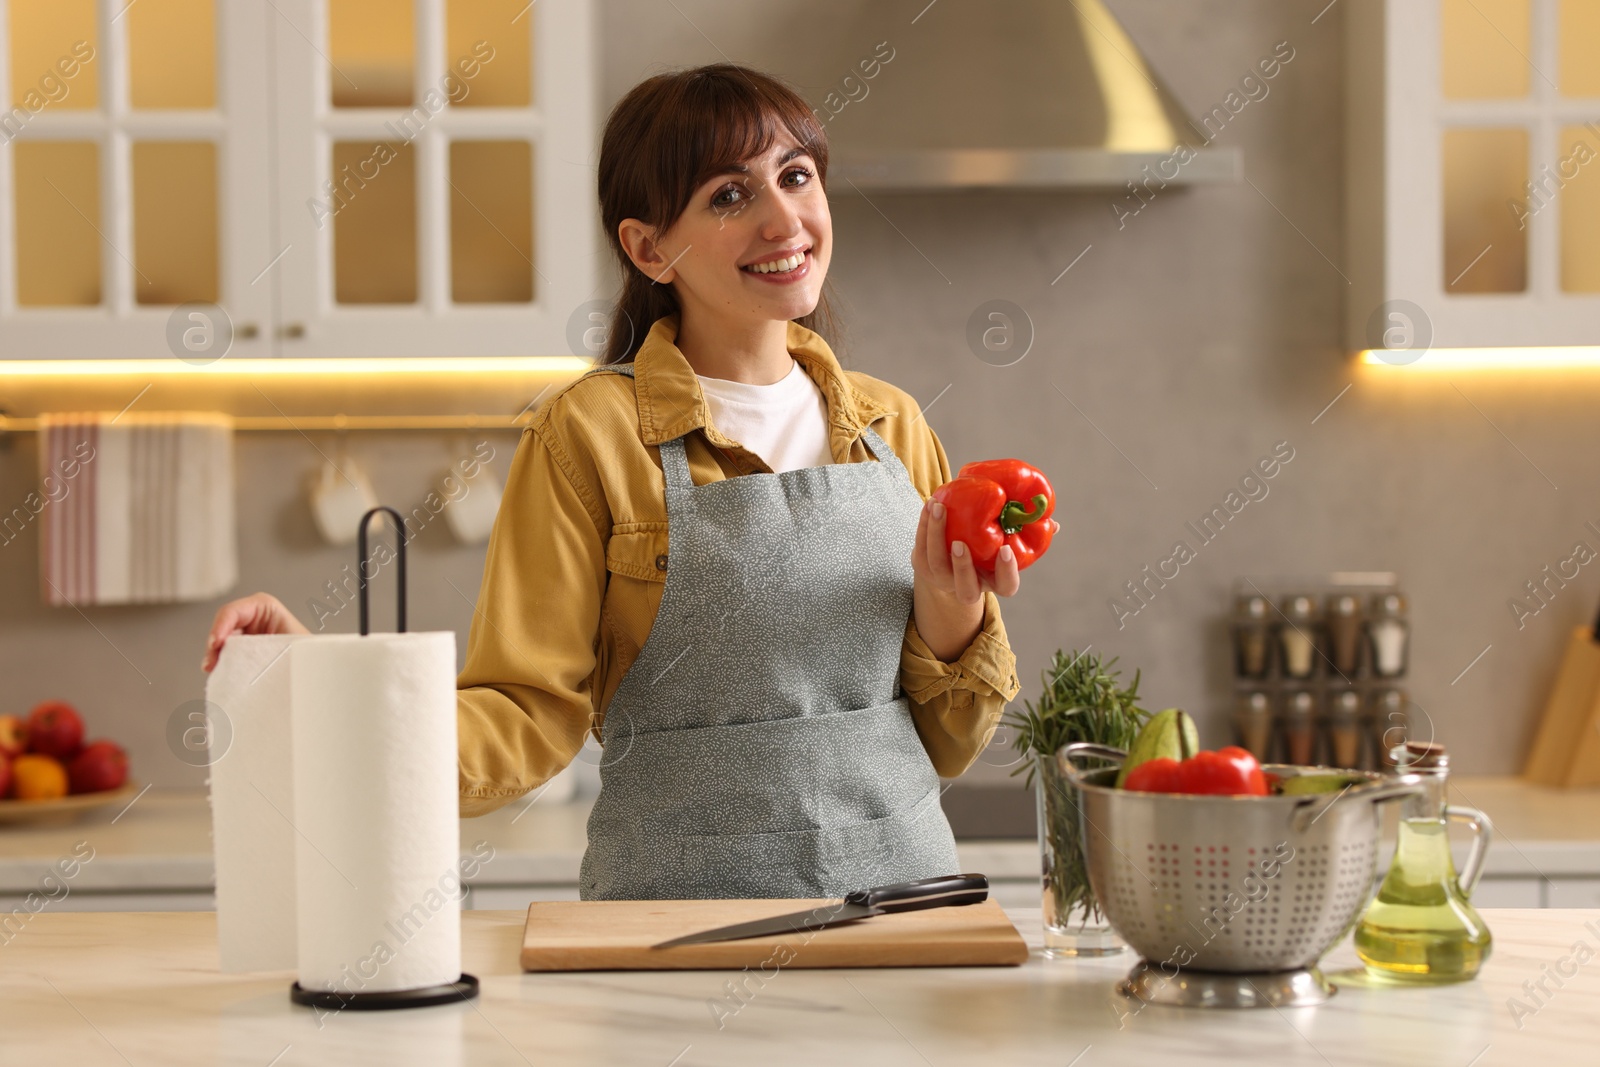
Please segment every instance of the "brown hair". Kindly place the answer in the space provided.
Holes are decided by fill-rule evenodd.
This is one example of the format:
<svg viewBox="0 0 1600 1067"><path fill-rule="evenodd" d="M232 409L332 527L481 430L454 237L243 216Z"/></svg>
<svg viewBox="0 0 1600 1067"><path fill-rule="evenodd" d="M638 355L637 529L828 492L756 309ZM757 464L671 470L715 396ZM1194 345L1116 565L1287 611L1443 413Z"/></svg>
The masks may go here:
<svg viewBox="0 0 1600 1067"><path fill-rule="evenodd" d="M601 363L631 362L653 322L680 309L670 285L659 284L641 272L628 257L619 237L619 223L631 217L664 231L683 213L697 187L727 166L767 152L782 127L810 152L825 192L829 149L824 131L809 106L790 86L770 75L728 62L656 75L635 86L612 110L604 129L597 175L602 225L623 273L623 290L612 315ZM814 312L795 321L826 336L835 327L826 284Z"/></svg>

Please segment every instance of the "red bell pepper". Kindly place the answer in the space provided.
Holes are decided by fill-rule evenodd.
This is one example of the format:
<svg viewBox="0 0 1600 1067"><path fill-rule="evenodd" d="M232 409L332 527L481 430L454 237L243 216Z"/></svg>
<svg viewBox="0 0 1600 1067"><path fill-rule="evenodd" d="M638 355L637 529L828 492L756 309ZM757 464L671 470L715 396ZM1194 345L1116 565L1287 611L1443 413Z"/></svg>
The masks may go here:
<svg viewBox="0 0 1600 1067"><path fill-rule="evenodd" d="M1153 759L1139 765L1130 772L1123 787L1135 791L1205 795L1268 795L1268 787L1265 775L1255 757L1243 748L1228 746L1215 751L1203 751L1183 761L1166 758Z"/></svg>
<svg viewBox="0 0 1600 1067"><path fill-rule="evenodd" d="M999 550L1010 544L1019 570L1026 568L1044 554L1060 525L1052 518L1055 493L1042 472L1018 459L974 461L961 467L956 478L935 490L932 496L946 507L946 542L962 541L968 548L976 569L982 574L993 577Z"/></svg>

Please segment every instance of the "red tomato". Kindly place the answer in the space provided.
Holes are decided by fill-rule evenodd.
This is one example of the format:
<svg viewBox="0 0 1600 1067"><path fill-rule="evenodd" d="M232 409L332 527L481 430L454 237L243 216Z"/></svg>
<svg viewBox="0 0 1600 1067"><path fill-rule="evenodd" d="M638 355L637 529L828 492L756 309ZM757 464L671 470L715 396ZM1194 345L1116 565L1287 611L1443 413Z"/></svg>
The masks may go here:
<svg viewBox="0 0 1600 1067"><path fill-rule="evenodd" d="M1216 751L1203 751L1182 762L1167 758L1152 759L1134 768L1125 781L1124 788L1136 791L1201 795L1266 795L1268 791L1265 775L1254 756L1238 746L1228 746Z"/></svg>

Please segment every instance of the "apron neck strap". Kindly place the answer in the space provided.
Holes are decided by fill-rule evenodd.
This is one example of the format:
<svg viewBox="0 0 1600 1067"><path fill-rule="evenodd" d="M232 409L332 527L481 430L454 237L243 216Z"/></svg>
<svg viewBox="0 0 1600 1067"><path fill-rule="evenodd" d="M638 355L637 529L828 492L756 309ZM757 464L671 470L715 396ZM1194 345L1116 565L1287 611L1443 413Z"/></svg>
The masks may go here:
<svg viewBox="0 0 1600 1067"><path fill-rule="evenodd" d="M664 441L658 446L667 488L668 495L694 488L686 456L685 443L686 435Z"/></svg>
<svg viewBox="0 0 1600 1067"><path fill-rule="evenodd" d="M868 449L880 463L884 464L892 472L909 479L909 474L891 447L868 425L863 428L861 436Z"/></svg>

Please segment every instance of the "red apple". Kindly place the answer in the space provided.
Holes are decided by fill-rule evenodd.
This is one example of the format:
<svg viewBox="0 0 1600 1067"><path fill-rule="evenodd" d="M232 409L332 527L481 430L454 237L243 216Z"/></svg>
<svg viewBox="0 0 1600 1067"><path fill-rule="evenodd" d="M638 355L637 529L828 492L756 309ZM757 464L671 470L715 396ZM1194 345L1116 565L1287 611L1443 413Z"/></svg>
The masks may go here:
<svg viewBox="0 0 1600 1067"><path fill-rule="evenodd" d="M125 751L114 742L107 740L97 740L84 747L67 765L71 794L98 792L115 789L121 786L127 778L128 762Z"/></svg>
<svg viewBox="0 0 1600 1067"><path fill-rule="evenodd" d="M10 789L12 773L11 768L11 756L0 752L0 797L5 797Z"/></svg>
<svg viewBox="0 0 1600 1067"><path fill-rule="evenodd" d="M65 763L77 754L82 747L83 723L76 710L64 701L44 701L31 710L26 726L29 752L51 756Z"/></svg>
<svg viewBox="0 0 1600 1067"><path fill-rule="evenodd" d="M13 757L26 751L26 727L20 716L9 715L0 715L0 756ZM4 791L0 790L0 796Z"/></svg>

